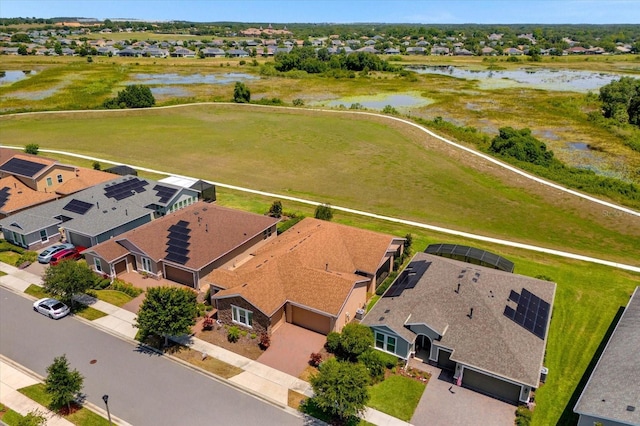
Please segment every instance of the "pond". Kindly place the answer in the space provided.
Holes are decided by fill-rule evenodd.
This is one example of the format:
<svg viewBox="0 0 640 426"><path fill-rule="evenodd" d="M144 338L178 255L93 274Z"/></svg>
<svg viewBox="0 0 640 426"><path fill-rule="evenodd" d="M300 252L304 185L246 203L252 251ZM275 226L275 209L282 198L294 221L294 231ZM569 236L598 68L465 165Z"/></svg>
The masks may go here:
<svg viewBox="0 0 640 426"><path fill-rule="evenodd" d="M480 81L480 89L521 88L529 88L558 91L573 91L580 92L597 91L601 87L619 79L624 75L584 71L578 71L535 68L523 68L515 70L472 70L454 66L410 66L404 68L422 74L430 74L445 75L457 78Z"/></svg>
<svg viewBox="0 0 640 426"><path fill-rule="evenodd" d="M132 75L136 83L142 83L150 85L178 85L201 84L224 84L233 83L238 81L255 80L260 78L258 77L244 73L205 74L182 74L172 73L150 74L140 73Z"/></svg>
<svg viewBox="0 0 640 426"><path fill-rule="evenodd" d="M35 75L37 71L30 70L20 71L12 70L10 71L0 71L0 85L11 84L15 82L26 78L31 75Z"/></svg>
<svg viewBox="0 0 640 426"><path fill-rule="evenodd" d="M310 105L317 106L337 107L342 106L349 108L354 104L358 104L367 109L382 110L385 106L389 105L397 109L405 109L424 106L431 104L434 100L420 96L418 92L404 92L406 93L388 94L383 94L371 96L361 96L347 97L331 100L314 102Z"/></svg>
<svg viewBox="0 0 640 426"><path fill-rule="evenodd" d="M150 89L153 95L157 97L186 97L192 94L188 91L181 87L162 86L160 87L151 87Z"/></svg>

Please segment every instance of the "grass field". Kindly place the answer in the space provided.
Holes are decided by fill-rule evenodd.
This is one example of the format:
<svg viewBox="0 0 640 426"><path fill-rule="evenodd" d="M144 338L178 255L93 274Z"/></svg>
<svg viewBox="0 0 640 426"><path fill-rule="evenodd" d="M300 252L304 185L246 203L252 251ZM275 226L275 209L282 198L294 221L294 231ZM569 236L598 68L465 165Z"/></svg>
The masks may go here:
<svg viewBox="0 0 640 426"><path fill-rule="evenodd" d="M119 291L109 290L94 290L97 296L97 298L101 300L116 306L121 307L133 299L134 298L124 293Z"/></svg>
<svg viewBox="0 0 640 426"><path fill-rule="evenodd" d="M370 391L371 398L369 402L369 406L383 412L405 421L410 421L424 391L426 387L424 383L402 376L391 376L379 383L371 386Z"/></svg>
<svg viewBox="0 0 640 426"><path fill-rule="evenodd" d="M325 113L219 105L201 105L160 110L103 112L9 117L0 117L0 130L5 140L20 146L34 140L42 141L41 148L59 149L256 189L293 196L456 229L635 264L640 222L630 215L608 216L609 210L556 193L502 171L479 159L465 156L428 136L381 119L344 113Z"/></svg>

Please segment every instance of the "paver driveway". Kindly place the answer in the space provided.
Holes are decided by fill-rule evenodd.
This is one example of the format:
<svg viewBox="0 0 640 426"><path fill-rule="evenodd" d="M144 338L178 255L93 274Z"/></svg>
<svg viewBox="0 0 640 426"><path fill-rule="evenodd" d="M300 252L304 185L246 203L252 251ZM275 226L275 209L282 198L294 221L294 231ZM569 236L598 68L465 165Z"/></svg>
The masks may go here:
<svg viewBox="0 0 640 426"><path fill-rule="evenodd" d="M259 362L289 374L298 378L307 366L312 352L319 352L326 342L326 336L297 326L289 323L284 323L272 334L270 347L256 360Z"/></svg>
<svg viewBox="0 0 640 426"><path fill-rule="evenodd" d="M514 424L516 406L506 403L476 392L453 384L451 373L445 372L438 368L424 364L419 365L412 363L411 366L430 372L432 376L415 411L410 423L415 426L470 426L475 425L510 426Z"/></svg>

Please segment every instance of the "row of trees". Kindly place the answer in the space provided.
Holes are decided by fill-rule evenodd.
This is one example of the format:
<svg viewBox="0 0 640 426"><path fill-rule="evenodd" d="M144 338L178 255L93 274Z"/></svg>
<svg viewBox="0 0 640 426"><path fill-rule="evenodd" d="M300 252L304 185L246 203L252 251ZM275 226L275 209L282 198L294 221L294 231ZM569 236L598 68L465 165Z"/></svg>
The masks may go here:
<svg viewBox="0 0 640 426"><path fill-rule="evenodd" d="M604 117L613 119L620 123L628 123L640 127L640 79L629 77L623 77L600 88L599 98L602 102L602 110Z"/></svg>
<svg viewBox="0 0 640 426"><path fill-rule="evenodd" d="M285 72L293 70L302 70L308 73L322 73L332 69L339 69L349 71L400 71L401 67L390 65L389 63L373 53L363 52L356 52L348 55L344 54L330 55L328 49L322 48L317 51L311 47L297 47L292 49L289 53L280 53L275 56L275 69L281 72Z"/></svg>

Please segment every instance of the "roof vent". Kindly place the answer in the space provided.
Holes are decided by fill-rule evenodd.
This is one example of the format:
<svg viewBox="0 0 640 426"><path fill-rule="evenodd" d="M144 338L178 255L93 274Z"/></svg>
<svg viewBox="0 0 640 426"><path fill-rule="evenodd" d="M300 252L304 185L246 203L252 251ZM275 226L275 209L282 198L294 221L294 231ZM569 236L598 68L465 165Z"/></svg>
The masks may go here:
<svg viewBox="0 0 640 426"><path fill-rule="evenodd" d="M474 308L472 307L470 308L470 312L467 316L471 319L472 319L473 315Z"/></svg>
<svg viewBox="0 0 640 426"><path fill-rule="evenodd" d="M634 412L635 410L635 406L627 405L626 410L630 412Z"/></svg>

